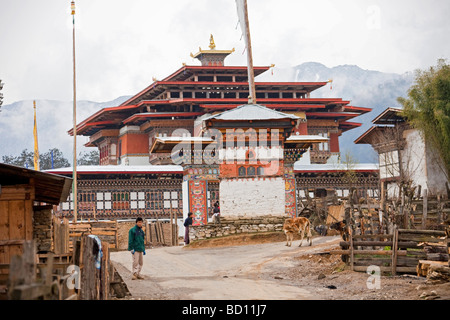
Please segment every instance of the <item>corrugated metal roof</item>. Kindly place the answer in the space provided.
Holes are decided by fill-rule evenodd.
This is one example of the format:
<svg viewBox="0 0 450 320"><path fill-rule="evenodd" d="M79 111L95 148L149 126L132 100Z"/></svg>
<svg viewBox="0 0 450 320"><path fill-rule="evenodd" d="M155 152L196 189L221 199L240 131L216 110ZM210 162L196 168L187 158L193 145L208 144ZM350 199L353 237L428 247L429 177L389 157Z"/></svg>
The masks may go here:
<svg viewBox="0 0 450 320"><path fill-rule="evenodd" d="M316 164L302 165L297 162L294 165L294 172L309 172L326 171L330 172L331 171L345 171L349 170L358 171L378 171L379 169L378 164L374 163L366 163L347 165L342 163L328 164Z"/></svg>
<svg viewBox="0 0 450 320"><path fill-rule="evenodd" d="M211 116L203 120L217 119L215 120L263 120L286 119L292 119L296 120L300 118L296 115L279 112L258 104L245 104L247 105L242 105L230 110L225 111L217 115Z"/></svg>
<svg viewBox="0 0 450 320"><path fill-rule="evenodd" d="M102 173L162 173L169 172L167 173L178 172L182 174L183 170L182 166L176 165L136 165L132 166L120 165L95 165L93 166L77 166L77 174ZM72 166L67 168L63 168L47 170L45 171L50 173L59 174L70 174L74 172Z"/></svg>
<svg viewBox="0 0 450 320"><path fill-rule="evenodd" d="M290 135L286 140L287 142L296 141L307 141L322 142L326 142L330 139L317 135Z"/></svg>

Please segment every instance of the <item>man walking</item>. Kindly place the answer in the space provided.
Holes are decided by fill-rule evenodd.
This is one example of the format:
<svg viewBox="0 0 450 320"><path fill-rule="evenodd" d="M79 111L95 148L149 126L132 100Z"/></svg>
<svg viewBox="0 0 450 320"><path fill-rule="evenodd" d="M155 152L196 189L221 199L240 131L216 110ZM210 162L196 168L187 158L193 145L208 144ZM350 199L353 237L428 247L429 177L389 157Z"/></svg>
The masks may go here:
<svg viewBox="0 0 450 320"><path fill-rule="evenodd" d="M140 274L143 264L143 255L146 255L145 248L144 240L145 238L145 234L143 230L142 231L143 220L140 216L136 220L136 225L129 230L128 245L128 250L131 251L132 257L132 274L133 272L132 280L140 279L144 279Z"/></svg>

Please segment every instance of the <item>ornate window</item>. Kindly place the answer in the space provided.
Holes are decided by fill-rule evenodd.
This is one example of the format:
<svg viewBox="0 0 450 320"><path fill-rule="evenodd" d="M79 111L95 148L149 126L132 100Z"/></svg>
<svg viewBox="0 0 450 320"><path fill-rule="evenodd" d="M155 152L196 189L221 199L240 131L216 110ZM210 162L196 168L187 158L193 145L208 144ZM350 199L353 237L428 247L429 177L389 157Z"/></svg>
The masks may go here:
<svg viewBox="0 0 450 320"><path fill-rule="evenodd" d="M247 176L254 176L256 175L255 168L256 167L248 167L247 170Z"/></svg>

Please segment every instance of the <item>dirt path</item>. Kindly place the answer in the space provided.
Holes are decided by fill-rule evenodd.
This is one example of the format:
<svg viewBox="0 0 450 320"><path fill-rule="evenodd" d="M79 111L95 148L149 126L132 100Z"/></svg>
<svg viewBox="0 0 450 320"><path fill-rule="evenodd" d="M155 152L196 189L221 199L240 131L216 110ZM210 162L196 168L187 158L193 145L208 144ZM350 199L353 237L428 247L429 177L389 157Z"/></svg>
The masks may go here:
<svg viewBox="0 0 450 320"><path fill-rule="evenodd" d="M401 277L381 277L381 290L369 290L366 284L369 274L347 271L339 256L317 254L337 247L340 240L336 235L332 237L315 237L312 246L306 246L304 241L302 248L297 246L299 242L295 241L292 247L286 247L284 242L280 242L235 246L206 248L164 247L149 249L144 257L143 280L131 280L131 254L126 251L111 253L111 260L127 284L133 299L153 299L232 300L280 300L337 299L418 299L421 293L428 289L423 278L399 276Z"/></svg>

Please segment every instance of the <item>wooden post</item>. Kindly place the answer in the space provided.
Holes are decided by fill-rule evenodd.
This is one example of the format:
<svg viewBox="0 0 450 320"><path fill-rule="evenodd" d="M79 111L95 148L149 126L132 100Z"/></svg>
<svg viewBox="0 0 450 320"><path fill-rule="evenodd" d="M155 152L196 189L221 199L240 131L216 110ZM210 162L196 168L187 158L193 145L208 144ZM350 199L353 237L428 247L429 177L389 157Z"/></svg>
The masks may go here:
<svg viewBox="0 0 450 320"><path fill-rule="evenodd" d="M76 65L75 60L76 62L75 47L75 4L76 3L72 2L73 29L73 61L73 137L74 135L73 144L73 176L72 174L73 182L72 192L73 196L73 221L76 225L77 221L78 205L77 180L77 152L76 143L77 145L76 139L77 135L76 112Z"/></svg>
<svg viewBox="0 0 450 320"><path fill-rule="evenodd" d="M398 241L398 228L394 226L392 248L392 262L391 260L392 274L393 276L396 275L397 265L397 259Z"/></svg>
<svg viewBox="0 0 450 320"><path fill-rule="evenodd" d="M424 189L423 202L423 208L422 225L422 229L425 230L426 228L426 224L428 209L427 193L427 189Z"/></svg>
<svg viewBox="0 0 450 320"><path fill-rule="evenodd" d="M437 201L438 201L437 205L438 215L438 219L437 223L440 224L442 224L443 220L443 209L444 203L441 202L441 195L437 195Z"/></svg>
<svg viewBox="0 0 450 320"><path fill-rule="evenodd" d="M177 246L179 245L178 238L178 229L177 216L177 212L175 209L175 214L174 218L175 217L174 221L175 221L174 228L175 230L174 229L175 237L175 245Z"/></svg>
<svg viewBox="0 0 450 320"><path fill-rule="evenodd" d="M354 251L353 240L353 236L354 235L350 234L350 258L351 270L354 271Z"/></svg>
<svg viewBox="0 0 450 320"><path fill-rule="evenodd" d="M173 217L172 206L172 202L170 199L170 245L172 246L174 245L173 236Z"/></svg>
<svg viewBox="0 0 450 320"><path fill-rule="evenodd" d="M449 255L450 256L450 226L448 226L446 230L446 234L447 240L446 238L447 244L447 252ZM450 268L450 258L448 260L448 265Z"/></svg>
<svg viewBox="0 0 450 320"><path fill-rule="evenodd" d="M103 255L101 261L101 269L100 286L101 288L100 292L100 296L101 300L109 300L110 278L110 266L109 249L109 245L106 241L102 241L102 247Z"/></svg>

